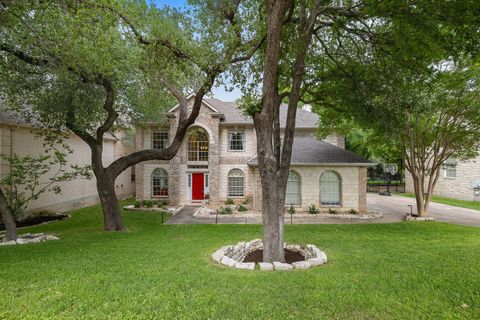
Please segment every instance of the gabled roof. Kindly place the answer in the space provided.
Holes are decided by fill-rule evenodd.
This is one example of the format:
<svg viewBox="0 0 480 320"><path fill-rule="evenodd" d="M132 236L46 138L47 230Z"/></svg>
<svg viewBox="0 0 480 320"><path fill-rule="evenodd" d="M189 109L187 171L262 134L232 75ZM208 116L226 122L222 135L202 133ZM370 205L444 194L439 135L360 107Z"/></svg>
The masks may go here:
<svg viewBox="0 0 480 320"><path fill-rule="evenodd" d="M294 138L291 161L291 165L332 165L355 166L366 166L373 165L374 163L359 156L351 152L335 146L329 143L320 140L312 136L295 136ZM256 156L247 162L249 163L247 164L255 166L259 164Z"/></svg>
<svg viewBox="0 0 480 320"><path fill-rule="evenodd" d="M204 102L207 103L215 108L224 115L224 119L221 124L253 124L253 120L249 117L242 114L236 102L226 102L213 98L205 99L204 98ZM316 128L318 124L319 118L317 114L301 109L297 109L296 122L296 128ZM280 125L283 129L285 126L287 115L287 105L283 103L280 107Z"/></svg>
<svg viewBox="0 0 480 320"><path fill-rule="evenodd" d="M217 109L213 106L213 105L209 103L208 99L203 99L203 103L208 107L214 112L218 113L222 113ZM167 113L171 113L176 111L175 110L179 107L179 104L178 104L173 107L174 108L169 109ZM196 96L193 94L191 94L186 97L188 101Z"/></svg>

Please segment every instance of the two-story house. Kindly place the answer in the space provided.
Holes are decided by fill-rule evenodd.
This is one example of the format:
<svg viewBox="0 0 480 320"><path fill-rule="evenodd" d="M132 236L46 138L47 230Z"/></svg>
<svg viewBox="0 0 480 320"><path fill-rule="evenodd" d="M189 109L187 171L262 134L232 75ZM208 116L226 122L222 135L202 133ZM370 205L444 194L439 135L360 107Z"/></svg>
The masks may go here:
<svg viewBox="0 0 480 320"><path fill-rule="evenodd" d="M198 118L190 128L176 156L171 161L149 161L136 166L136 195L138 200L151 199L165 200L174 205L201 202L208 195L211 203L223 203L228 197L238 201L249 201L252 208L261 211L262 195L256 157L257 147L256 135L252 119L243 115L234 102L224 102L217 99L204 99ZM367 168L370 162L344 149L344 136L331 135L322 141L314 137L319 116L306 110L298 109L297 113L295 135L285 204L293 204L303 211L312 204L322 208L338 208L339 211L353 209L360 211L366 211L366 184ZM165 148L175 134L178 118L178 105L167 112L168 126L151 123L137 128L136 146L137 150L151 148ZM280 112L281 127L285 125L286 106L282 106ZM189 109L193 103L193 97L189 98Z"/></svg>

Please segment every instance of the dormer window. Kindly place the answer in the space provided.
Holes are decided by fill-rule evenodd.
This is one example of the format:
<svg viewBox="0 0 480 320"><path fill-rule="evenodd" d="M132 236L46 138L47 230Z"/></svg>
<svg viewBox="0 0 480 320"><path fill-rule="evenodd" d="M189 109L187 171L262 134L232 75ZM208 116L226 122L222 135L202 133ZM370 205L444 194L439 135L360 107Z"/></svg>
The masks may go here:
<svg viewBox="0 0 480 320"><path fill-rule="evenodd" d="M245 134L244 130L229 130L228 135L228 150L231 151L244 151L245 147Z"/></svg>
<svg viewBox="0 0 480 320"><path fill-rule="evenodd" d="M152 149L156 149L161 150L167 148L169 142L168 139L168 131L164 130L153 130L152 133Z"/></svg>

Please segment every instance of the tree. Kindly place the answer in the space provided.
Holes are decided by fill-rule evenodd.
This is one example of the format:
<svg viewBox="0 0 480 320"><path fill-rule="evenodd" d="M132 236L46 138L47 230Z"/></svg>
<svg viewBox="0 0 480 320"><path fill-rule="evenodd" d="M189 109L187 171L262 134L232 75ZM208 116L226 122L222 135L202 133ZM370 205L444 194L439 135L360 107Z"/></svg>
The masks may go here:
<svg viewBox="0 0 480 320"><path fill-rule="evenodd" d="M446 26L454 25L464 9L469 8L474 3L461 1L435 7L427 1L416 1L412 3L405 1L334 1L330 2L312 1L277 1L271 0L266 2L263 17L267 35L264 49L250 62L248 77L237 82L248 84L243 87L245 95L241 103L246 113L253 117L257 138L258 167L261 178L263 201L264 261L284 261L284 224L283 217L285 193L294 136L296 110L300 102L328 105L333 105L342 84L332 83L331 78L338 78L339 74L352 78L361 70L364 63L380 60L387 56L392 56L406 64L422 66L427 59L434 60L432 53L443 53L435 50L456 33L444 33ZM279 107L284 100L288 105L285 129L281 132L279 117Z"/></svg>
<svg viewBox="0 0 480 320"><path fill-rule="evenodd" d="M29 155L23 156L15 154L9 155L1 155L1 158L7 160L11 168L10 173L1 180L0 185L4 187L0 189L0 212L6 231L6 236L7 240L17 240L15 220L24 215L30 202L37 199L43 194L47 192L53 192L59 195L62 191L61 182L69 181L80 178L91 179L90 166L84 166L72 165L67 169L67 155L72 153L72 150L65 144L59 146L58 142L64 139L64 134L60 132L46 132L40 130L34 132L38 138L43 138L44 153L39 155Z"/></svg>
<svg viewBox="0 0 480 320"><path fill-rule="evenodd" d="M0 34L0 81L4 98L8 105L49 127L69 129L87 143L91 151L91 162L104 215L105 231L124 230L114 183L119 174L132 165L149 160L167 160L175 156L188 128L198 116L203 96L208 93L215 80L230 64L247 60L258 47L260 40L243 38L237 26L245 18L239 9L240 2L199 2L193 11L184 13L168 8L162 11L141 1L61 1L20 3L1 1L3 30ZM121 123L131 123L134 117L145 112L160 114L173 97L180 107L177 131L170 145L164 150L142 150L120 158L107 166L102 163L103 137ZM195 101L189 113L186 91L195 93Z"/></svg>

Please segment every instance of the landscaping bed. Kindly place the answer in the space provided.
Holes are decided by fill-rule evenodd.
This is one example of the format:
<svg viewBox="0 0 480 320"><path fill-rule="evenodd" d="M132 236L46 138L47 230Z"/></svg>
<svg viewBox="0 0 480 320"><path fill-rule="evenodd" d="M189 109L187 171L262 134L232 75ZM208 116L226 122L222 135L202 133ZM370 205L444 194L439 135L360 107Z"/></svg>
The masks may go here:
<svg viewBox="0 0 480 320"><path fill-rule="evenodd" d="M16 221L16 224L17 228L34 226L51 222L63 220L69 217L69 215L65 214L45 212L41 212L41 213L29 215L24 218L19 220L20 221ZM5 227L3 223L0 223L0 230L5 230Z"/></svg>

